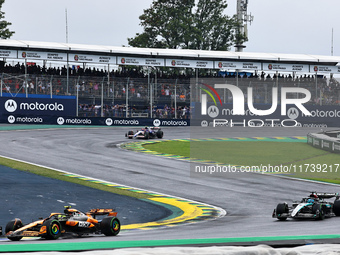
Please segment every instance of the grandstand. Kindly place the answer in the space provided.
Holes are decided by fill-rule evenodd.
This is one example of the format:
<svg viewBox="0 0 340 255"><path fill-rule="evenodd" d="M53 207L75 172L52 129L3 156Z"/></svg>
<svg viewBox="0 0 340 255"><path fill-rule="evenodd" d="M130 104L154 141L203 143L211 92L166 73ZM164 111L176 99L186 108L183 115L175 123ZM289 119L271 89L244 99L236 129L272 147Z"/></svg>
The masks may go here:
<svg viewBox="0 0 340 255"><path fill-rule="evenodd" d="M300 87L308 88L312 94L311 104L334 105L340 105L340 85L336 78L340 73L340 57L332 56L317 56L293 54L250 53L244 52L221 52L190 50L154 49L69 44L61 43L33 42L10 40L0 40L0 48L1 96L11 97L37 95L55 96L60 95L66 96L71 95L76 96L78 101L77 116L96 117L144 117L167 118L189 118L190 100L190 79L199 80L205 78L214 78L229 84L234 84L245 90L250 86L254 88L254 103L270 103L271 97L271 87L275 86ZM226 94L222 96L224 103L231 103L230 95Z"/></svg>

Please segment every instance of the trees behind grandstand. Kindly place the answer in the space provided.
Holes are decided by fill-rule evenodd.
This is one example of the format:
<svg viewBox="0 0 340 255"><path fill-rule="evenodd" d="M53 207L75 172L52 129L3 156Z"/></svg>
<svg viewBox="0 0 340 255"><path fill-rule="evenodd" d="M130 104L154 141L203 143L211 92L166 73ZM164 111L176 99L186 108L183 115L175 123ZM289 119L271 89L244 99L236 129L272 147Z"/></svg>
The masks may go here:
<svg viewBox="0 0 340 255"><path fill-rule="evenodd" d="M140 34L138 32L134 38L128 38L129 46L138 47L162 48L179 49L218 50L228 50L236 42L245 41L248 39L237 34L236 32L239 25L237 21L236 16L230 17L222 13L228 6L226 0L217 0L213 1L209 0L154 0L150 8L144 10L144 13L139 17L140 21L140 25L144 28L144 32Z"/></svg>
<svg viewBox="0 0 340 255"><path fill-rule="evenodd" d="M11 37L14 33L14 31L10 31L7 27L12 24L11 23L4 20L4 14L6 14L2 11L1 11L3 3L6 1L4 0L0 0L0 38L3 39L7 39Z"/></svg>

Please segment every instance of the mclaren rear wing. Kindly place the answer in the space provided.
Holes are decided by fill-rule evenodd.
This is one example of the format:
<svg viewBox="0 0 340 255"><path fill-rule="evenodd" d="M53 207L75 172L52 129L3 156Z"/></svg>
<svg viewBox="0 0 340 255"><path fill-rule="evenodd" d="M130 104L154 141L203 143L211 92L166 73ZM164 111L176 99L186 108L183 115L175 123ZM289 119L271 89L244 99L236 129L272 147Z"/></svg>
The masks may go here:
<svg viewBox="0 0 340 255"><path fill-rule="evenodd" d="M91 209L91 210L86 213L86 214L94 216L99 215L105 215L112 216L116 217L117 216L117 212L114 211L114 209Z"/></svg>

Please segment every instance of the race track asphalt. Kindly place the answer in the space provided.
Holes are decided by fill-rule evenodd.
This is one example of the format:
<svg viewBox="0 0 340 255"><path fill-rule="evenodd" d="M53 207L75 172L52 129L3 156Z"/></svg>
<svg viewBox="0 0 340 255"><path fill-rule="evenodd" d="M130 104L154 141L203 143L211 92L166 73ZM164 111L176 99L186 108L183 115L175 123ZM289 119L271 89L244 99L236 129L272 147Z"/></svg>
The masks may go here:
<svg viewBox="0 0 340 255"><path fill-rule="evenodd" d="M1 177L0 180L0 202L1 206L0 215L0 226L6 227L7 222L15 218L20 218L25 225L40 218L47 218L53 212L63 213L64 206L70 206L79 210L86 212L93 208L113 208L118 213L117 216L123 225L127 224L142 223L150 221L155 221L167 217L171 214L170 210L162 206L134 198L103 191L77 184L44 177L2 166L0 166Z"/></svg>
<svg viewBox="0 0 340 255"><path fill-rule="evenodd" d="M129 128L108 127L102 128L51 129L41 130L0 131L0 155L14 158L66 171L112 182L189 199L220 207L227 211L227 215L216 220L184 225L168 228L122 232L119 236L119 240L147 240L205 238L252 237L306 235L330 235L339 233L340 218L332 218L321 221L292 221L280 222L270 216L277 203L285 201L291 202L307 195L310 191L327 192L340 192L340 186L321 183L309 182L283 178L278 176L244 173L226 178L215 176L208 178L195 178L190 175L190 163L121 149L116 145L127 141L123 135ZM319 129L293 128L246 128L237 127L233 128L217 130L212 133L213 137L261 137L284 136L305 136L309 132L319 131ZM190 138L190 128L186 127L164 128L164 139ZM209 133L199 128L194 131L200 136L211 137ZM59 200L72 201L61 194ZM102 237L94 240L109 240ZM26 199L19 197L18 203ZM114 207L120 206L113 201ZM109 201L107 197L100 201Z"/></svg>

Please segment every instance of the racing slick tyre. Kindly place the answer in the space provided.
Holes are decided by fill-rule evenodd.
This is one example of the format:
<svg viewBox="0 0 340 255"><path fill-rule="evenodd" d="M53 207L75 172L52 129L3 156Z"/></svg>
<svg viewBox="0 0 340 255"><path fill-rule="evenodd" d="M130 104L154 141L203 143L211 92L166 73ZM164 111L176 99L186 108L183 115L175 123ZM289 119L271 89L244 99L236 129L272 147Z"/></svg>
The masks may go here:
<svg viewBox="0 0 340 255"><path fill-rule="evenodd" d="M43 226L46 226L46 233L44 236L44 238L51 240L55 240L59 238L61 234L62 230L62 228L60 222L57 220L48 220L43 223Z"/></svg>
<svg viewBox="0 0 340 255"><path fill-rule="evenodd" d="M133 131L128 131L127 136L129 139L132 139L134 134Z"/></svg>
<svg viewBox="0 0 340 255"><path fill-rule="evenodd" d="M120 226L121 228L120 222L117 218L113 217L106 217L101 221L100 228L102 233L107 236L116 236L120 231Z"/></svg>
<svg viewBox="0 0 340 255"><path fill-rule="evenodd" d="M158 130L156 134L157 138L159 138L159 139L163 138L164 133L162 132L164 131Z"/></svg>
<svg viewBox="0 0 340 255"><path fill-rule="evenodd" d="M340 200L335 200L333 206L333 212L336 216L340 216Z"/></svg>
<svg viewBox="0 0 340 255"><path fill-rule="evenodd" d="M319 220L323 220L325 218L325 214L324 209L323 209L321 204L317 203L314 203L312 207L312 213L318 215L317 219Z"/></svg>
<svg viewBox="0 0 340 255"><path fill-rule="evenodd" d="M277 206L276 211L277 219L281 220L282 221L283 221L287 219L287 217L283 217L279 215L286 213L288 213L289 212L288 207L289 206L285 203L279 203Z"/></svg>
<svg viewBox="0 0 340 255"><path fill-rule="evenodd" d="M21 220L17 218L15 218L15 219L7 223L5 230L5 232L6 234L11 231L14 231L24 226L23 225L23 224ZM23 238L21 237L9 237L7 238L13 241L18 241Z"/></svg>
<svg viewBox="0 0 340 255"><path fill-rule="evenodd" d="M145 132L144 135L144 139L148 140L149 138L149 133Z"/></svg>

